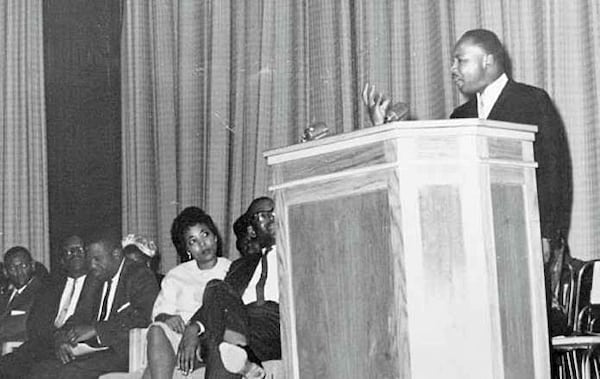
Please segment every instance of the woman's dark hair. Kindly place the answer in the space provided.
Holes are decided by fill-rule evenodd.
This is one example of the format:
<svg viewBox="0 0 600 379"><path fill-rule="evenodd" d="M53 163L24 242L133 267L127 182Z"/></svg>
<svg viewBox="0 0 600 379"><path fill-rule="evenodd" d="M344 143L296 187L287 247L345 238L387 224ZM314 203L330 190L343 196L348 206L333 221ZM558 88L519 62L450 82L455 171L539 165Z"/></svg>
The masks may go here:
<svg viewBox="0 0 600 379"><path fill-rule="evenodd" d="M194 206L186 208L177 215L172 224L171 229L171 238L182 263L190 260L186 252L187 248L184 234L192 227L199 224L204 224L217 238L217 255L218 257L222 256L222 239L218 229L209 215L201 209Z"/></svg>

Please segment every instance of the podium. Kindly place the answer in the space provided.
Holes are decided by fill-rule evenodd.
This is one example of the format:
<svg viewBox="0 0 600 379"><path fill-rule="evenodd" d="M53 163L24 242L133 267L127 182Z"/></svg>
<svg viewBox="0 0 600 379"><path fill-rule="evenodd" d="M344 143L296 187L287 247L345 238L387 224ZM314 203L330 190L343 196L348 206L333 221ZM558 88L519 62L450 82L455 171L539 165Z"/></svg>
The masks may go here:
<svg viewBox="0 0 600 379"><path fill-rule="evenodd" d="M272 169L272 186L278 218L278 248L283 359L287 378L301 379L318 378L336 379L395 378L427 379L436 378L550 378L550 371L542 256L533 150L535 126L476 119L397 122L266 152L267 163Z"/></svg>

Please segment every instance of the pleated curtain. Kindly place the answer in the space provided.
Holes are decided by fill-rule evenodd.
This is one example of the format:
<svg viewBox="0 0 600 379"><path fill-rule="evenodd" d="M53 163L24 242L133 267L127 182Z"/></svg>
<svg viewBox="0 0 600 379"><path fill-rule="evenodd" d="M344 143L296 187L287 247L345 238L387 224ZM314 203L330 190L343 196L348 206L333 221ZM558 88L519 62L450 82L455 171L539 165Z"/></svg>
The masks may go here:
<svg viewBox="0 0 600 379"><path fill-rule="evenodd" d="M451 82L450 68L454 42L465 30L482 27L494 30L505 44L512 59L512 72L515 80L545 88L553 98L566 124L573 164L574 200L570 237L572 255L585 259L598 257L600 217L599 95L600 71L595 67L600 60L600 4L595 0L404 0L308 1L286 0L124 0L122 59L123 81L123 232L142 232L158 240L165 269L177 263L168 233L172 219L187 205L198 205L213 216L226 240L230 257L237 257L232 241L231 225L254 197L268 194L269 172L262 154L264 150L296 143L302 130L313 122L325 122L333 135L370 126L359 94L367 81L394 99L410 103L412 119L445 119L464 100Z"/></svg>
<svg viewBox="0 0 600 379"><path fill-rule="evenodd" d="M49 266L48 211L46 141L46 130L44 92L42 0L1 0L0 5L0 83L0 252L2 254L11 247L18 245L25 247L31 251L33 258Z"/></svg>

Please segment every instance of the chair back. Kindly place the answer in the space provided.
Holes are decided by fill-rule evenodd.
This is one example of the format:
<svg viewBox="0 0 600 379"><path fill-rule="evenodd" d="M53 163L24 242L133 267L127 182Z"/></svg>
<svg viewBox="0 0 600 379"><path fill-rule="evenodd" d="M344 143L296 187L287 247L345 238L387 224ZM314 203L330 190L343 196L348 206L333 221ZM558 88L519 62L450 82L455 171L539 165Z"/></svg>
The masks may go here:
<svg viewBox="0 0 600 379"><path fill-rule="evenodd" d="M600 260L591 260L585 262L578 271L574 314L576 317L574 321L574 331L578 333L586 332L590 331L590 327L593 316L592 311L595 305L600 306Z"/></svg>
<svg viewBox="0 0 600 379"><path fill-rule="evenodd" d="M564 315L564 319L559 319L558 331L563 334L569 335L576 331L577 306L578 286L578 275L581 268L585 262L572 257L566 239L561 236L551 247L552 249L551 257L546 274L547 285L550 285L548 296L550 296L552 311L559 311ZM551 323L551 329L557 326Z"/></svg>
<svg viewBox="0 0 600 379"><path fill-rule="evenodd" d="M560 283L558 290L557 298L562 311L567 315L567 330L574 331L574 327L576 315L575 310L576 286L576 271L571 262L565 262L562 269L562 273Z"/></svg>

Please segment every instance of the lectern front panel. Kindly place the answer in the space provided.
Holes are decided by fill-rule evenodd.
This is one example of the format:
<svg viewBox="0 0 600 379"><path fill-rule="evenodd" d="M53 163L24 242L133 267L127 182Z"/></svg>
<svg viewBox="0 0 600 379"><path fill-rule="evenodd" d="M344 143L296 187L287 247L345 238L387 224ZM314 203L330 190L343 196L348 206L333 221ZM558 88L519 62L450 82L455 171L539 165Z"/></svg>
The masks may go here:
<svg viewBox="0 0 600 379"><path fill-rule="evenodd" d="M530 299L528 295L531 291L528 281L514 280L514 276L524 278L529 277L529 261L526 222L524 212L524 196L522 185L494 183L491 187L496 254L496 261L498 276L498 289L500 318L503 343L503 355L505 378L535 378L533 348L531 342L533 338L533 329Z"/></svg>
<svg viewBox="0 0 600 379"><path fill-rule="evenodd" d="M397 327L399 318L406 320L404 297L395 290L394 258L390 244L390 220L388 194L387 189L319 201L315 201L294 205L288 208L288 222L290 234L291 268L293 279L293 290L296 313L296 331L300 378L356 379L371 378L399 378L409 363L406 349L399 349L399 344L407 342ZM399 357L399 350L403 350L407 356Z"/></svg>

